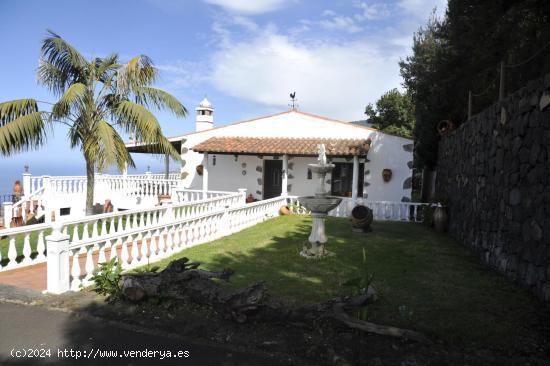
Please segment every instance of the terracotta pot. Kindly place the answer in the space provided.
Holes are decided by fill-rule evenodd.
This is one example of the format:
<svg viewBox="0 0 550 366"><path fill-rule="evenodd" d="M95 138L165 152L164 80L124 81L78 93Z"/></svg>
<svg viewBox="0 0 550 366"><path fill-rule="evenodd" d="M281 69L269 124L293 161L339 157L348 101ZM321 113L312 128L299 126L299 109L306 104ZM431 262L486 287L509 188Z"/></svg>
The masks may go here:
<svg viewBox="0 0 550 366"><path fill-rule="evenodd" d="M391 180L392 176L392 170L387 168L385 169L383 169L382 174L383 179L385 182L389 182Z"/></svg>
<svg viewBox="0 0 550 366"><path fill-rule="evenodd" d="M23 188L20 181L18 180L16 180L13 187L13 194L18 197L21 197L23 189Z"/></svg>
<svg viewBox="0 0 550 366"><path fill-rule="evenodd" d="M113 212L113 207L112 203L110 199L106 199L104 205L103 209L103 213L108 213Z"/></svg>
<svg viewBox="0 0 550 366"><path fill-rule="evenodd" d="M438 207L434 210L433 217L433 223L435 231L439 232L440 233L444 233L447 229L448 221L448 217L446 209L443 207Z"/></svg>
<svg viewBox="0 0 550 366"><path fill-rule="evenodd" d="M281 206L279 211L280 215L290 215L290 208L286 205L282 206Z"/></svg>
<svg viewBox="0 0 550 366"><path fill-rule="evenodd" d="M255 201L255 199L252 194L249 194L246 198L246 203L251 203Z"/></svg>
<svg viewBox="0 0 550 366"><path fill-rule="evenodd" d="M200 166L199 164L196 168L196 171L199 176L202 176L203 174L203 170L204 168L202 164Z"/></svg>

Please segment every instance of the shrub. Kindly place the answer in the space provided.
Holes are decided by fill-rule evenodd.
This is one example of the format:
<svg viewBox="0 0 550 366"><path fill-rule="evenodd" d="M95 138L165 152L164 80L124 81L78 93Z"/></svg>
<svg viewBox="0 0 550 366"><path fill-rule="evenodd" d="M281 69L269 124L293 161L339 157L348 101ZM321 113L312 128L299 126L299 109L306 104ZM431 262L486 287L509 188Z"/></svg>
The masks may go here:
<svg viewBox="0 0 550 366"><path fill-rule="evenodd" d="M119 297L120 293L120 289L118 284L121 278L122 268L116 257L107 262L99 264L99 267L95 270L91 279L94 283L93 291L102 295L107 295L111 299L115 299Z"/></svg>

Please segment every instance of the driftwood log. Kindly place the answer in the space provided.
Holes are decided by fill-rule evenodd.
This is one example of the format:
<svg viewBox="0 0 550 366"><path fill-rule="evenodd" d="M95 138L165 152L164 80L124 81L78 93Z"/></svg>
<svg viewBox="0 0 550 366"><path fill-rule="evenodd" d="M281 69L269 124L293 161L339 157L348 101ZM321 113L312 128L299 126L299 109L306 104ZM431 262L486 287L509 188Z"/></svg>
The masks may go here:
<svg viewBox="0 0 550 366"><path fill-rule="evenodd" d="M211 306L240 323L246 322L251 316L255 321L274 322L284 322L290 324L304 324L311 326L323 319L333 319L345 327L376 334L406 339L424 343L430 343L429 339L420 333L410 330L370 323L348 315L352 310L369 304L375 301L377 296L373 288L364 289L359 296L332 299L326 302L303 306L298 308L291 309L269 300L267 296L266 288L263 282L258 282L244 288L234 291L227 290L219 286L213 279L228 281L234 272L230 269L225 269L219 273L199 269L200 263L190 262L188 258L182 258L172 262L162 271L158 273L134 273L122 275L119 285L123 297L132 302L137 302L150 297L178 299L204 305Z"/></svg>

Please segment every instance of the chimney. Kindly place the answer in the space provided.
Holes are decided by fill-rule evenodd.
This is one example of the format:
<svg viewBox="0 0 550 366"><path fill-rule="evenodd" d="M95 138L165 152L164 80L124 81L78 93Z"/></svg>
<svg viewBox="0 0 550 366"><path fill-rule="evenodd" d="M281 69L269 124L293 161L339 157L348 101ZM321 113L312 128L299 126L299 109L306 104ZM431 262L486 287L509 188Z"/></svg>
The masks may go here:
<svg viewBox="0 0 550 366"><path fill-rule="evenodd" d="M214 109L211 103L205 97L196 109L196 131L201 131L208 130L213 128L213 115Z"/></svg>

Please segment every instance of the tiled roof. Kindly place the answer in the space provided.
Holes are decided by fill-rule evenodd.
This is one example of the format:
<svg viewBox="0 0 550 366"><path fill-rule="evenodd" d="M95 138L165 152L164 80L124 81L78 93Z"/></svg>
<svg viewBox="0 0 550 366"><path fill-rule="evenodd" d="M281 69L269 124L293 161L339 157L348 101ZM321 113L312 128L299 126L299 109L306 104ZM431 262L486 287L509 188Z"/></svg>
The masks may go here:
<svg viewBox="0 0 550 366"><path fill-rule="evenodd" d="M316 156L318 153L318 145L325 144L326 152L328 156L352 156L357 155L366 156L370 147L371 139L339 139L317 138L293 138L249 137L213 137L192 147L193 151L217 153L281 155L282 154L308 156Z"/></svg>

